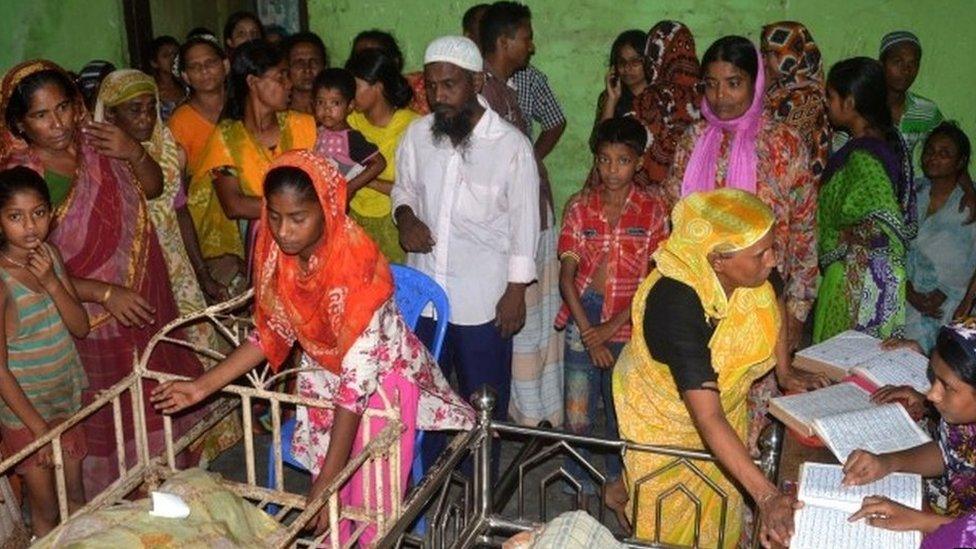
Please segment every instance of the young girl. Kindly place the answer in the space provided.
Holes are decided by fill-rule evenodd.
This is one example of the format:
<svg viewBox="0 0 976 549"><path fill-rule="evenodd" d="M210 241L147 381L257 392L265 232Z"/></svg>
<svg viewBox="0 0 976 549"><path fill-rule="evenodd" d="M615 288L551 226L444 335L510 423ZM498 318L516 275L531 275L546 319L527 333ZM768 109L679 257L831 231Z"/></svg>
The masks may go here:
<svg viewBox="0 0 976 549"><path fill-rule="evenodd" d="M396 61L378 50L368 49L355 55L347 61L346 68L354 75L356 86L354 104L355 112L348 116L349 126L362 133L367 140L377 145L387 162L387 166L378 177L350 196L351 215L377 243L388 261L399 263L405 262L405 253L400 246L398 231L393 222L389 195L395 182L395 154L402 135L418 115L408 107L413 94L409 85L401 75Z"/></svg>
<svg viewBox="0 0 976 549"><path fill-rule="evenodd" d="M881 497L866 497L861 509L850 520L867 519L872 526L896 530L919 530L927 534L952 521L954 517L976 511L976 455L972 443L976 433L976 319L969 318L943 327L938 334L936 346L930 361L930 367L933 384L926 397L941 414L937 440L918 447L888 454L876 455L863 450L853 452L844 466L846 484L857 485L869 483L896 471L916 473L926 477L945 476L947 496L944 516L929 512L913 510ZM912 395L905 395L910 403Z"/></svg>
<svg viewBox="0 0 976 549"><path fill-rule="evenodd" d="M0 302L3 306L0 327L5 333L0 365L0 431L7 456L17 452L80 409L82 391L88 383L71 336L82 338L89 333L89 318L65 272L59 253L45 241L50 226L51 204L48 190L43 178L27 167L14 167L0 172L0 229L2 236L0 247ZM57 525L58 512L51 450L49 446L16 466L26 485L34 535L43 536ZM85 503L81 466L88 449L80 424L61 436L69 507L72 511Z"/></svg>
<svg viewBox="0 0 976 549"><path fill-rule="evenodd" d="M892 120L885 98L883 68L876 60L860 57L840 61L831 68L827 81L828 115L833 127L850 131L852 139L829 158L818 197L816 231L822 277L814 314L813 341L820 342L846 330L854 329L882 338L901 335L905 321L905 269L906 247L917 231L915 196L909 160Z"/></svg>
<svg viewBox="0 0 976 549"><path fill-rule="evenodd" d="M347 194L353 194L359 189L376 179L386 168L387 162L377 146L365 138L362 133L350 127L346 119L353 112L353 102L356 92L356 84L354 76L349 71L339 68L330 68L322 71L314 80L312 91L314 116L319 127L314 149L315 153L335 161L343 175L347 180Z"/></svg>
<svg viewBox="0 0 976 549"><path fill-rule="evenodd" d="M405 324L396 307L392 275L376 244L346 214L345 182L332 164L308 151L289 151L276 160L264 181L262 219L255 250L255 333L223 362L194 381L163 384L154 391L152 400L163 413L174 413L205 398L264 361L279 369L297 342L303 352L302 367L316 370L298 374L298 392L303 396L334 401L334 409L299 409L292 447L293 455L311 470L314 478L308 499L318 497L348 461L351 452L361 451L366 429L374 433L384 426L381 420L360 426L360 417L366 408L383 406L376 389L382 386L387 395L398 395L405 428L401 438L401 463L411 463L415 430L468 429L473 423L473 411L451 390L432 357ZM364 500L357 474L342 490L343 505L363 506ZM322 532L328 523L327 512L319 514L317 530ZM404 467L399 481L405 490L409 468ZM342 532L348 538L348 524Z"/></svg>

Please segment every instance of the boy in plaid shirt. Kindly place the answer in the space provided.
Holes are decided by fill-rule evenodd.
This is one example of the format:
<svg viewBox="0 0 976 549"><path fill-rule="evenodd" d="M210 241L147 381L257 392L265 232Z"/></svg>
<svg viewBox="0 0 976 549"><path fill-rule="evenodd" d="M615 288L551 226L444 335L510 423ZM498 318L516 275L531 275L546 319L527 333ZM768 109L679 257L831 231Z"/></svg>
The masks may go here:
<svg viewBox="0 0 976 549"><path fill-rule="evenodd" d="M558 247L561 262L560 287L564 302L555 323L557 329L565 328L565 405L567 430L576 434L592 435L600 398L604 401L606 437L618 438L611 387L612 367L631 333L630 304L639 284L650 271L651 255L667 234L667 210L663 201L636 186L633 179L639 169L647 137L644 128L633 117L608 119L597 126L594 152L599 184L584 189L571 197L566 206ZM606 455L607 504L615 509L627 501L626 489L620 477L621 463L619 455ZM585 495L597 494L597 490L589 475L572 459L566 466L582 482Z"/></svg>

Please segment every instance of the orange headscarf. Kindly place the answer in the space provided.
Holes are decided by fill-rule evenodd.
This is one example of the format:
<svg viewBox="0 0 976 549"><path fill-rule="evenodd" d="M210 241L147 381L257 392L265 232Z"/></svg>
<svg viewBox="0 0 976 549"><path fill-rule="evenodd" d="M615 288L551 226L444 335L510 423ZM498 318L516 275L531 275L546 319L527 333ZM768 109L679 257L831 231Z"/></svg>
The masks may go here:
<svg viewBox="0 0 976 549"><path fill-rule="evenodd" d="M255 320L262 348L272 368L277 370L287 357L296 339L307 354L324 368L335 373L340 371L344 356L369 323L377 309L392 296L394 284L388 264L376 245L356 223L346 215L346 181L331 163L304 149L286 152L272 163L270 169L287 166L302 169L312 181L324 215L324 232L322 241L308 262L307 270L300 267L298 258L283 253L272 236L267 216L266 196L254 253L256 309Z"/></svg>

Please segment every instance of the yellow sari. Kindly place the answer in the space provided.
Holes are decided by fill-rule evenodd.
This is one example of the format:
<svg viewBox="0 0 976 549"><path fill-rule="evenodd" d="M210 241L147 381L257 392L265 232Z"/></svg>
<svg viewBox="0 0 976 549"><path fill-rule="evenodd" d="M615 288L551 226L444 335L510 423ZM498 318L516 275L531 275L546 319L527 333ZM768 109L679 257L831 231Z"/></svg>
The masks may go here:
<svg viewBox="0 0 976 549"><path fill-rule="evenodd" d="M672 212L673 233L654 255L657 267L640 285L632 304L633 332L616 365L613 376L613 391L621 438L643 444L664 445L703 450L705 446L678 391L668 365L654 360L645 342L643 324L647 294L663 276L690 286L701 300L708 321L716 327L709 344L722 408L729 422L743 441L748 433L747 396L751 383L770 370L780 321L774 291L768 282L757 288L737 288L728 299L707 257L710 252L728 253L747 248L762 238L770 229L774 220L771 210L750 193L730 188L690 195L677 204ZM695 545L696 508L692 500L678 489L665 498L661 506L662 524L657 525L654 511L657 498L681 485L700 500L701 528L697 546L718 547L723 501L712 485L726 494L724 548L737 544L742 526L743 497L715 464L699 464L701 476L674 458L631 452L624 456L625 475L631 499L639 498L639 517L632 518L638 539L651 539L659 525L662 542L681 545Z"/></svg>
<svg viewBox="0 0 976 549"><path fill-rule="evenodd" d="M277 114L280 130L279 144L271 151L254 139L241 120L222 120L211 135L204 149L202 159L190 183L188 194L188 207L197 230L202 254L207 260L229 254L244 258L244 238L238 224L228 218L224 212L214 189L210 173L214 168L230 167L240 183L240 188L245 195L258 197L262 196L263 179L272 161L283 153L293 149L310 149L314 147L316 130L314 118L309 115L292 111L284 111Z"/></svg>

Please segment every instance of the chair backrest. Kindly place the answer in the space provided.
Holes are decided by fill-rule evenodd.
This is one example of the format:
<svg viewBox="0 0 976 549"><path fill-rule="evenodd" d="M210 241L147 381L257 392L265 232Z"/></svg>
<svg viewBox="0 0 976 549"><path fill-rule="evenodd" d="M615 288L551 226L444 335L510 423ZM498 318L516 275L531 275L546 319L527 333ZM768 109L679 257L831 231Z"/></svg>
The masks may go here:
<svg viewBox="0 0 976 549"><path fill-rule="evenodd" d="M432 304L435 312L436 325L433 339L431 343L430 351L435 359L439 359L442 346L450 316L450 308L447 295L443 288L427 275L417 270L407 266L398 264L390 264L395 284L395 296L397 305L406 322L411 329L415 329L421 315L428 304Z"/></svg>

